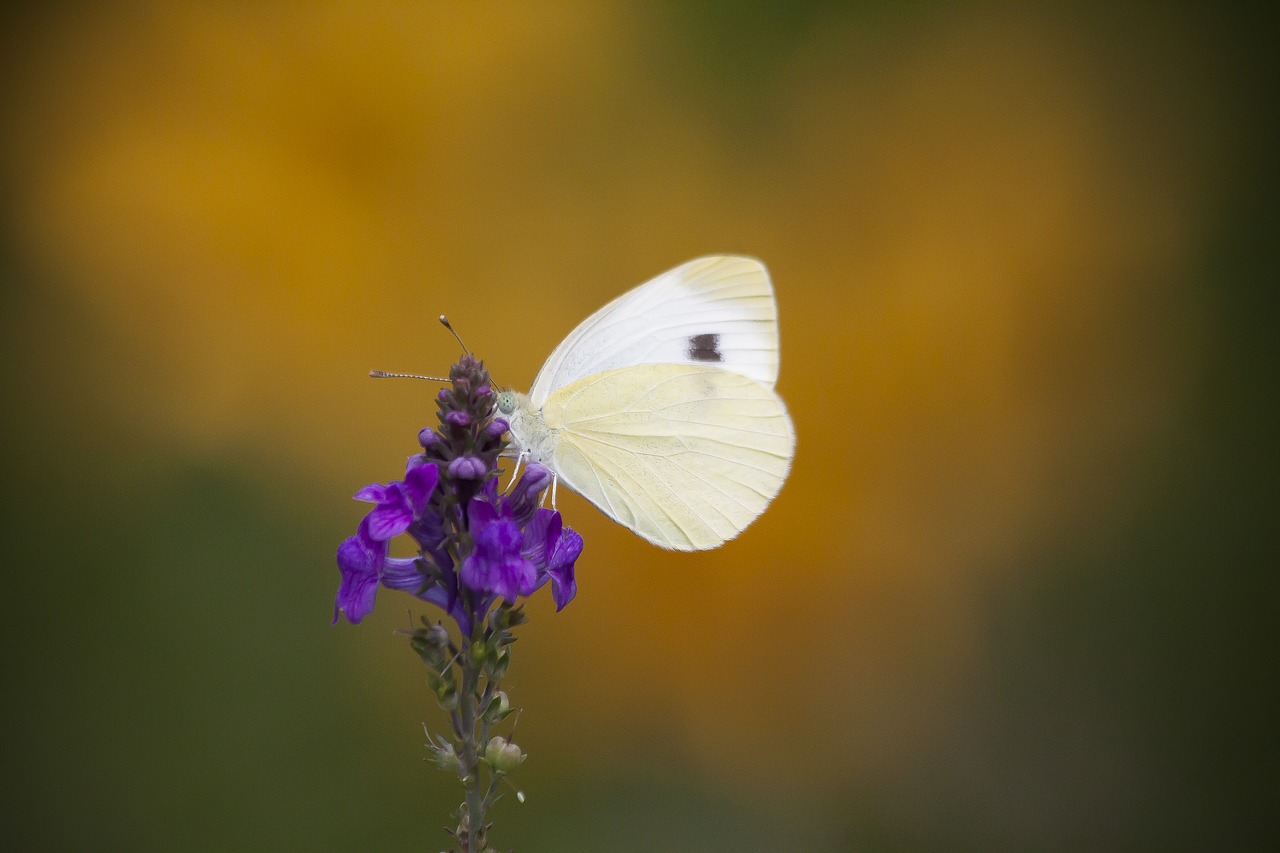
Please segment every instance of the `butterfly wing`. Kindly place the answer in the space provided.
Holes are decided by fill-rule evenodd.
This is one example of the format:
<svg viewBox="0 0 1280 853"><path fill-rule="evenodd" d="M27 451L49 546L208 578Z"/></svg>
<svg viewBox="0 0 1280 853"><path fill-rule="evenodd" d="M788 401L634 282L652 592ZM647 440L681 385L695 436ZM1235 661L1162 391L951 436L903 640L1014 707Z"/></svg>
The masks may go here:
<svg viewBox="0 0 1280 853"><path fill-rule="evenodd" d="M771 388L745 375L715 366L695 364L647 364L616 369L582 378L555 392L542 408L547 425L557 436L553 464L560 479L615 520L663 548L697 550L716 547L744 530L770 503L785 480L794 451L794 431L783 402Z"/></svg>
<svg viewBox="0 0 1280 853"><path fill-rule="evenodd" d="M551 354L535 380L528 396L535 407L542 407L552 394L579 379L615 368L645 364L715 365L746 376L770 388L776 383L778 368L778 338L776 305L768 273L760 261L743 256L711 256L687 262L618 297L582 322Z"/></svg>

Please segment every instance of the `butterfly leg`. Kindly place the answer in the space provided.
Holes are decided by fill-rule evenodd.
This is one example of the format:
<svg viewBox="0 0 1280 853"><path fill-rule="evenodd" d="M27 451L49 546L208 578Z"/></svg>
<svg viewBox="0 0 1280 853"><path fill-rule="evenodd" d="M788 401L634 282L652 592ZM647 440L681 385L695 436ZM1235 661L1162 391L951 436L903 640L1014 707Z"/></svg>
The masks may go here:
<svg viewBox="0 0 1280 853"><path fill-rule="evenodd" d="M508 490L515 484L521 465L528 452L529 451L523 450L516 456L516 464L513 470L508 486Z"/></svg>
<svg viewBox="0 0 1280 853"><path fill-rule="evenodd" d="M553 511L557 508L556 501L556 494L558 483L558 474L553 472L552 486L550 490L552 507ZM544 490L541 495L539 502L539 507L545 507L547 498L548 490Z"/></svg>

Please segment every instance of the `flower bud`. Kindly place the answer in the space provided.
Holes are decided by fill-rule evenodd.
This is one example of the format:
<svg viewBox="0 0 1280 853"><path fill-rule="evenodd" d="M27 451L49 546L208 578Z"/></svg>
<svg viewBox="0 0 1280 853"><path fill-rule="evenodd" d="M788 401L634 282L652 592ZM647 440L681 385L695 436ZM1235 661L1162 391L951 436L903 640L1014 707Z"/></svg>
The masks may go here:
<svg viewBox="0 0 1280 853"><path fill-rule="evenodd" d="M441 623L427 624L425 631L429 643L438 648L446 648L449 644L449 635L447 630ZM423 621L426 622L426 617L423 617Z"/></svg>
<svg viewBox="0 0 1280 853"><path fill-rule="evenodd" d="M527 621L527 617L520 606L512 607L504 603L489 613L488 622L492 630L496 632L503 632L507 629L522 624Z"/></svg>
<svg viewBox="0 0 1280 853"><path fill-rule="evenodd" d="M451 711L458 707L459 701L459 694L454 683L450 680L443 683L437 688L436 693L438 703L445 711Z"/></svg>
<svg viewBox="0 0 1280 853"><path fill-rule="evenodd" d="M495 736L489 742L485 751L484 760L499 773L508 773L521 763L526 757L519 747L500 736Z"/></svg>
<svg viewBox="0 0 1280 853"><path fill-rule="evenodd" d="M504 649L500 651L494 656L486 658L482 666L485 674L488 679L495 682L500 681L505 675L509 666L510 660L510 653Z"/></svg>
<svg viewBox="0 0 1280 853"><path fill-rule="evenodd" d="M449 656L447 652L449 643L448 631L441 625L437 624L415 630L410 639L410 645L428 665L436 669L441 669Z"/></svg>
<svg viewBox="0 0 1280 853"><path fill-rule="evenodd" d="M441 441L440 437L435 431L428 427L423 427L418 434L418 442L425 450Z"/></svg>
<svg viewBox="0 0 1280 853"><path fill-rule="evenodd" d="M475 456L463 455L455 458L449 463L448 470L449 476L459 479L483 479L488 469L483 460Z"/></svg>
<svg viewBox="0 0 1280 853"><path fill-rule="evenodd" d="M500 721L510 714L513 710L510 705L508 695L503 691L498 691L497 693L489 703L483 714L483 719L488 723L492 725Z"/></svg>

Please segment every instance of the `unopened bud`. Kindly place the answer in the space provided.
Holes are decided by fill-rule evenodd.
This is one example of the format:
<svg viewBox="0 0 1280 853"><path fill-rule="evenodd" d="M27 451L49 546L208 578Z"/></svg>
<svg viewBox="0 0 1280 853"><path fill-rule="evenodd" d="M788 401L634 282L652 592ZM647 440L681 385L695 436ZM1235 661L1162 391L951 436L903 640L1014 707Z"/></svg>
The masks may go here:
<svg viewBox="0 0 1280 853"><path fill-rule="evenodd" d="M441 685L436 692L438 702L443 709L447 711L451 711L458 707L459 701L459 695L455 686L452 682L448 682Z"/></svg>
<svg viewBox="0 0 1280 853"><path fill-rule="evenodd" d="M443 625L437 623L426 626L424 633L428 642L432 645L439 648L443 648L447 647L449 640L448 632Z"/></svg>
<svg viewBox="0 0 1280 853"><path fill-rule="evenodd" d="M483 670L487 678L495 682L501 680L505 675L510 662L510 652L503 650L497 653L496 658L490 658L486 659L483 666Z"/></svg>
<svg viewBox="0 0 1280 853"><path fill-rule="evenodd" d="M489 703L483 714L484 720L490 724L497 723L509 715L512 711L507 694L503 691L498 691L497 693Z"/></svg>
<svg viewBox="0 0 1280 853"><path fill-rule="evenodd" d="M447 650L449 641L448 632L443 626L437 624L417 629L411 637L410 644L423 660L429 665L436 669L442 668L447 657Z"/></svg>
<svg viewBox="0 0 1280 853"><path fill-rule="evenodd" d="M513 607L503 604L489 613L488 624L493 631L500 633L508 633L507 629L523 624L528 619L520 606Z"/></svg>

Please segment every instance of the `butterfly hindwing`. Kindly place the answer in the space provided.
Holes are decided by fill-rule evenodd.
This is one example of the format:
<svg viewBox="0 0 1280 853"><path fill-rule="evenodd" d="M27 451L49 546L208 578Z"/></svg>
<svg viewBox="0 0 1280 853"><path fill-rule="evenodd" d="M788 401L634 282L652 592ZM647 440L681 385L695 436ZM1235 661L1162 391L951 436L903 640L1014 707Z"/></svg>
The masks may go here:
<svg viewBox="0 0 1280 853"><path fill-rule="evenodd" d="M767 270L757 259L739 256L712 256L687 262L618 297L581 323L552 353L535 380L528 396L536 407L542 406L555 392L580 379L616 368L649 364L711 365L744 375L772 389L778 374L778 340L776 306Z"/></svg>
<svg viewBox="0 0 1280 853"><path fill-rule="evenodd" d="M553 393L542 409L548 427L558 431L554 466L563 481L617 521L659 546L680 550L712 548L737 535L761 513L777 493L788 472L794 448L794 431L784 405L773 389L745 375L712 364L640 364L604 371L576 380Z"/></svg>

